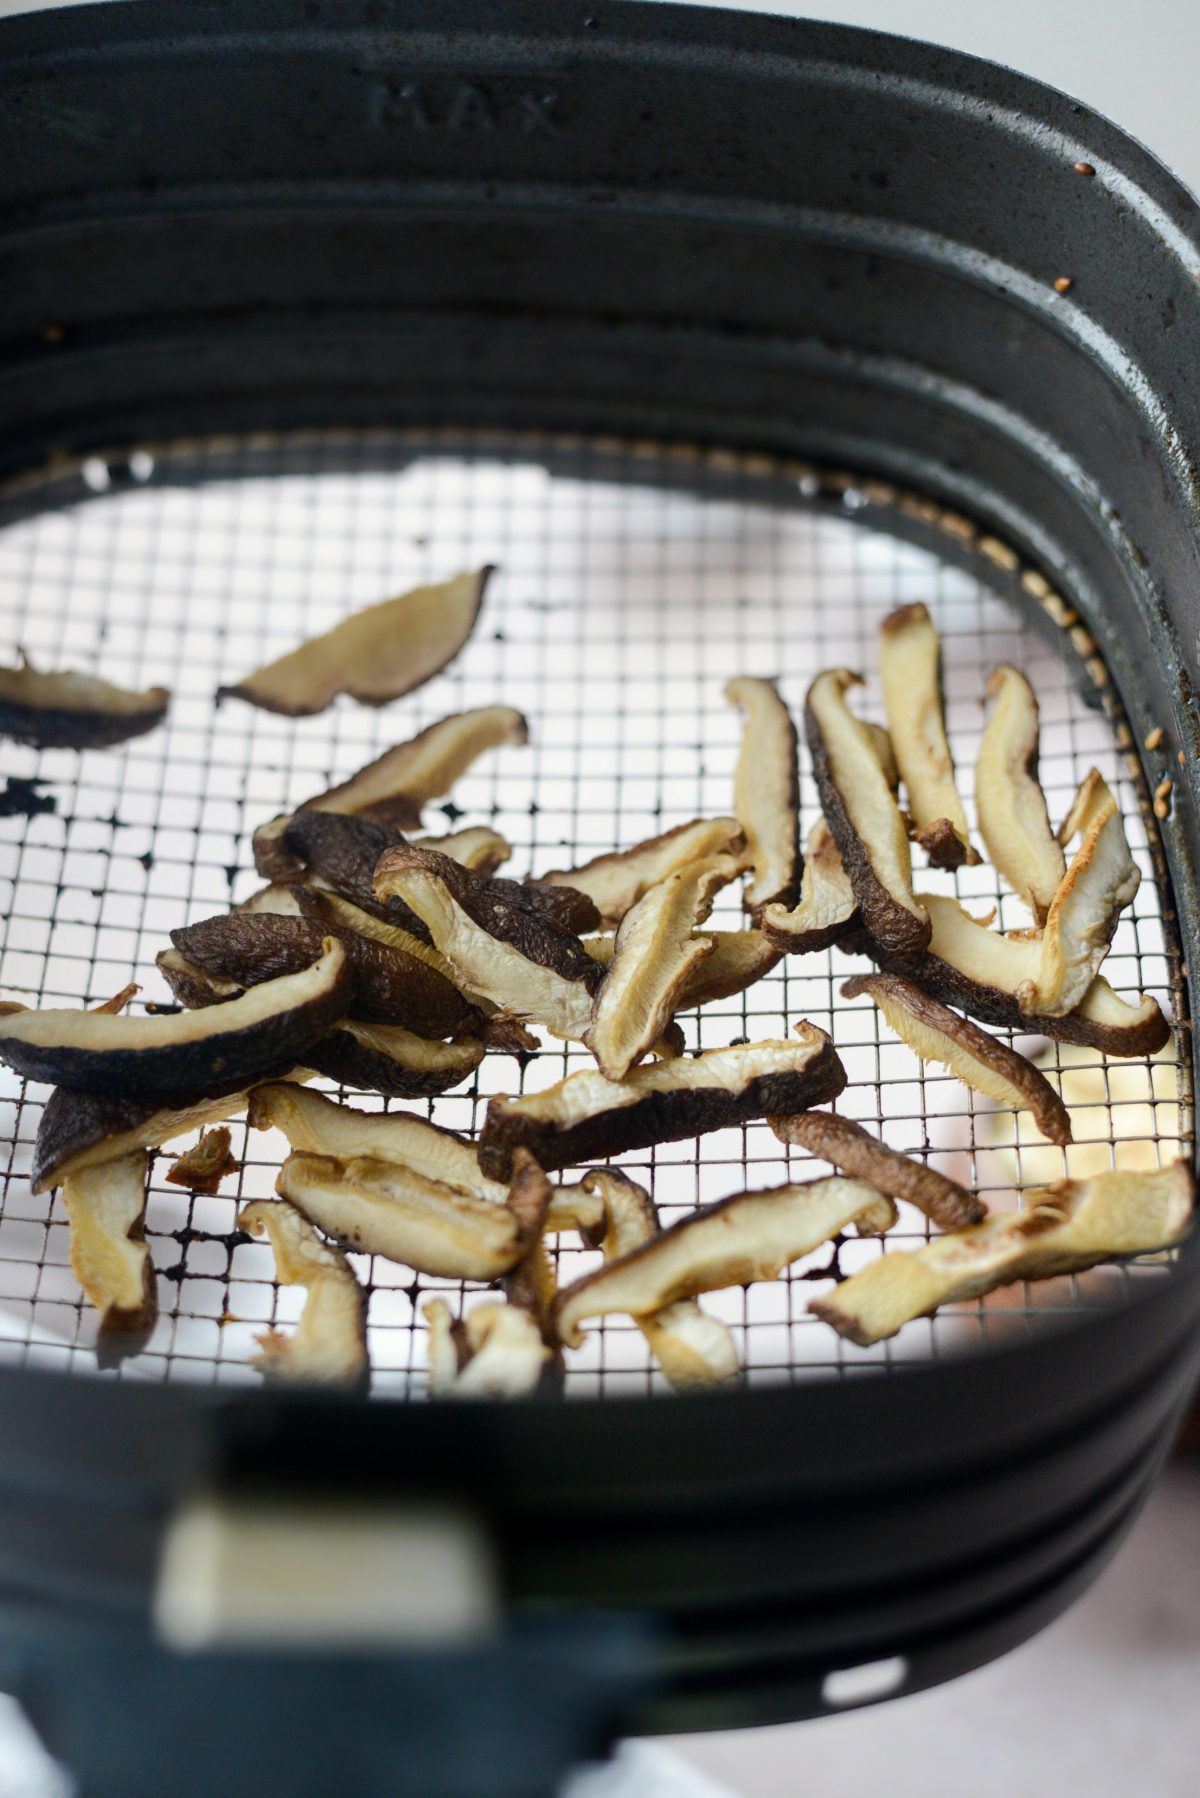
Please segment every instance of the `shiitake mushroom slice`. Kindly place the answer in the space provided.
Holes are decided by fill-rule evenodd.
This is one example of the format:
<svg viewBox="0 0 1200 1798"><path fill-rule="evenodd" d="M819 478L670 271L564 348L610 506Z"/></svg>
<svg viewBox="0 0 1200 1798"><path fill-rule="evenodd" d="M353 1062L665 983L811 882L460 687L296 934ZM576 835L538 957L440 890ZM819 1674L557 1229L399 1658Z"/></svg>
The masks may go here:
<svg viewBox="0 0 1200 1798"><path fill-rule="evenodd" d="M770 1119L772 1130L783 1143L802 1146L846 1174L863 1180L891 1198L909 1201L941 1229L954 1229L983 1220L988 1208L977 1195L925 1163L892 1149L853 1120L832 1112L815 1110Z"/></svg>
<svg viewBox="0 0 1200 1798"><path fill-rule="evenodd" d="M279 1284L305 1286L307 1295L302 1317L289 1337L272 1328L258 1335L260 1351L255 1363L267 1377L327 1385L358 1387L369 1379L366 1331L366 1297L343 1251L322 1239L302 1213L282 1199L246 1205L238 1217L239 1228L252 1236L269 1238Z"/></svg>
<svg viewBox="0 0 1200 1798"><path fill-rule="evenodd" d="M941 642L925 605L916 602L893 611L883 621L880 631L880 669L890 742L904 783L915 836L934 866L950 869L980 861L970 842L966 814L955 783L954 765L945 729Z"/></svg>
<svg viewBox="0 0 1200 1798"><path fill-rule="evenodd" d="M744 832L752 874L745 893L745 903L756 922L766 904L791 906L796 903L801 871L799 840L799 793L797 731L789 711L771 680L742 676L727 685L726 698L745 712L745 724L734 777L734 810Z"/></svg>
<svg viewBox="0 0 1200 1798"><path fill-rule="evenodd" d="M129 691L93 674L75 670L40 672L22 652L21 665L15 669L0 667L0 735L40 748L62 747L80 749L107 748L149 732L164 719L171 698L168 690L156 686L143 691Z"/></svg>

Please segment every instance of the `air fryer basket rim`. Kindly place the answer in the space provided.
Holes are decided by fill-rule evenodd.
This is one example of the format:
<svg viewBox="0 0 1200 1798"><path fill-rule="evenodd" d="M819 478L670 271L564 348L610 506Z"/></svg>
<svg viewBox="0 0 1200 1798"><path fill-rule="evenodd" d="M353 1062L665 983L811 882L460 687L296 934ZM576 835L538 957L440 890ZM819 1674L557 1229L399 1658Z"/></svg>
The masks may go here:
<svg viewBox="0 0 1200 1798"><path fill-rule="evenodd" d="M870 32L675 6L465 0L449 33L434 0L385 5L252 0L233 13L166 0L12 18L0 36L0 471L161 438L333 424L541 426L806 455L908 483L959 506L1051 571L1095 632L1139 742L1154 723L1188 756L1163 835L1187 938L1197 917L1196 643L1199 393L1183 379L1200 357L1200 212L1182 185L1114 126L1049 88L974 59ZM672 1502L706 1524L694 1575L780 1506L802 1500L827 1523L864 1472L905 1483L924 1535L967 1564L1011 1547L1011 1514L1001 1502L957 1530L944 1502L948 1440L964 1487L985 1493L1001 1464L1029 1476L1050 1518L1100 1508L1132 1463L1160 1452L1195 1370L1200 1258L1193 1244L1173 1278L1115 1313L1024 1345L908 1371L877 1393L869 1381L672 1400L463 1411L373 1406L293 1394L114 1387L53 1375L0 1372L8 1497L84 1489L147 1519L138 1554L151 1558L163 1507L190 1480L311 1474L306 1448L319 1428L342 1474L395 1492L413 1465L438 1467L438 1489L470 1490L486 1470L485 1508L500 1527L590 1493L598 1513L642 1515L667 1537ZM900 1574L922 1558L881 1507L874 1520ZM888 1412L905 1389L904 1430Z"/></svg>

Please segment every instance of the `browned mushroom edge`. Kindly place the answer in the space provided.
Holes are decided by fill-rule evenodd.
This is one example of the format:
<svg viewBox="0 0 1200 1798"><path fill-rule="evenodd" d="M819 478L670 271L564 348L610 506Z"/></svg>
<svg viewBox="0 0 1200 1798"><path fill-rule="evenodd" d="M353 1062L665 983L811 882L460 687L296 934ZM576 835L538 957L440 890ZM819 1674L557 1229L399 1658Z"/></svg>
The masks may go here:
<svg viewBox="0 0 1200 1798"><path fill-rule="evenodd" d="M951 1230L981 1221L988 1213L983 1200L956 1181L916 1159L891 1149L853 1120L828 1111L810 1111L769 1119L775 1135L784 1143L801 1146L849 1175L862 1179L889 1196L913 1204L942 1229Z"/></svg>
<svg viewBox="0 0 1200 1798"><path fill-rule="evenodd" d="M200 1194L215 1195L225 1177L240 1171L241 1165L231 1154L231 1133L227 1126L219 1126L203 1132L196 1142L176 1157L166 1173L166 1180Z"/></svg>
<svg viewBox="0 0 1200 1798"><path fill-rule="evenodd" d="M39 672L25 656L17 669L0 668L0 735L39 748L97 749L111 747L149 732L163 720L170 702L170 692L157 686L138 693L119 687L96 675L80 671Z"/></svg>

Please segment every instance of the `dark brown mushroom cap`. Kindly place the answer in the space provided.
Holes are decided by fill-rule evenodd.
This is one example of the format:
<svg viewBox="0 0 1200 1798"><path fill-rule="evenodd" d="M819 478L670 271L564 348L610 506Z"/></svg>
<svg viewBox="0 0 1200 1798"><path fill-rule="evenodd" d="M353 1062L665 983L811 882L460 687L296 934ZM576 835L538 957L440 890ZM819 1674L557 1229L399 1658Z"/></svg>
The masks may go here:
<svg viewBox="0 0 1200 1798"><path fill-rule="evenodd" d="M540 917L573 935L598 930L602 918L594 902L589 896L566 884L548 885L517 881L507 877L490 876L486 878L492 891L502 898Z"/></svg>
<svg viewBox="0 0 1200 1798"><path fill-rule="evenodd" d="M40 748L60 747L81 749L110 747L149 732L163 720L171 698L168 690L157 687L141 692L131 692L90 673L70 670L41 672L25 659L18 669L0 668L0 735Z"/></svg>
<svg viewBox="0 0 1200 1798"><path fill-rule="evenodd" d="M421 1039L399 1026L370 1026L348 1019L304 1051L305 1065L352 1090L375 1091L394 1098L432 1098L460 1084L474 1073L485 1054L485 1044L475 1036L458 1037L448 1044Z"/></svg>

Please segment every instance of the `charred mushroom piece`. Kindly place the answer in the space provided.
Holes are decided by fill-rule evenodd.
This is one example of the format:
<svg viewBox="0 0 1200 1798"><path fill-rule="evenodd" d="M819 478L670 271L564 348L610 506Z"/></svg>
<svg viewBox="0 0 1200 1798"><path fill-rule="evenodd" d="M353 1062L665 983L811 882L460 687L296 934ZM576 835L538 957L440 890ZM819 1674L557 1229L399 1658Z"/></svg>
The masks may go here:
<svg viewBox="0 0 1200 1798"><path fill-rule="evenodd" d="M800 881L798 739L791 715L772 681L744 676L730 682L725 691L726 700L741 707L746 719L734 777L734 810L745 834L747 853L753 872L745 893L745 905L757 922L764 906L775 903L790 907L796 902Z"/></svg>
<svg viewBox="0 0 1200 1798"><path fill-rule="evenodd" d="M1050 1017L1026 1011L1022 996L1033 989L1041 969L1042 945L1039 936L1007 936L976 921L955 901L943 895L921 894L933 927L930 950L914 968L903 968L924 991L982 1021L1003 1028L1044 1034L1065 1042L1096 1048L1112 1055L1138 1056L1156 1053L1169 1040L1170 1028L1156 1000L1142 995L1133 1005L1118 996L1101 974L1094 978L1077 1008L1064 1016ZM885 969L890 962L868 938L862 945Z"/></svg>
<svg viewBox="0 0 1200 1798"><path fill-rule="evenodd" d="M202 1133L198 1141L176 1158L166 1174L166 1180L201 1194L215 1195L226 1176L239 1172L242 1165L231 1154L231 1133L227 1127L221 1126Z"/></svg>
<svg viewBox="0 0 1200 1798"><path fill-rule="evenodd" d="M893 1202L863 1182L836 1176L806 1184L738 1194L698 1210L642 1245L561 1291L556 1304L556 1319L562 1342L575 1348L582 1342L581 1324L588 1319L620 1312L639 1319L701 1293L776 1278L783 1269L854 1223L861 1234L880 1234L891 1228L897 1217Z"/></svg>
<svg viewBox="0 0 1200 1798"><path fill-rule="evenodd" d="M790 910L780 905L768 905L762 912L763 935L782 953L805 954L823 949L846 939L858 921L858 906L838 848L823 817L815 824L807 840L799 904Z"/></svg>
<svg viewBox="0 0 1200 1798"><path fill-rule="evenodd" d="M935 866L948 869L979 862L979 856L971 845L965 811L955 783L954 767L945 728L941 644L925 605L915 603L901 608L886 616L881 627L880 669L890 741L905 786L916 837Z"/></svg>
<svg viewBox="0 0 1200 1798"><path fill-rule="evenodd" d="M490 1301L479 1304L462 1321L454 1319L445 1300L433 1299L422 1308L429 1330L429 1391L433 1396L464 1399L521 1397L533 1392L541 1381L550 1353L530 1315L513 1304Z"/></svg>
<svg viewBox="0 0 1200 1798"><path fill-rule="evenodd" d="M396 1098L425 1098L437 1096L467 1080L480 1065L487 1047L478 1036L459 1036L446 1043L427 1040L399 1025L369 1024L347 1018L303 1053L305 1065L348 1088L376 1092Z"/></svg>
<svg viewBox="0 0 1200 1798"><path fill-rule="evenodd" d="M351 614L334 627L259 669L235 685L218 689L218 697L233 696L263 709L293 717L320 714L338 694L347 694L363 705L378 707L417 689L444 669L463 648L476 622L491 569L486 567L437 584L421 586L394 598Z"/></svg>
<svg viewBox="0 0 1200 1798"><path fill-rule="evenodd" d="M713 943L713 952L697 961L686 981L678 1001L678 1010L684 1011L741 993L751 987L777 964L782 956L762 931L750 929L741 931L705 931L698 934ZM583 945L589 955L603 968L610 967L615 951L616 936L586 937Z"/></svg>
<svg viewBox="0 0 1200 1798"><path fill-rule="evenodd" d="M679 1390L715 1384L735 1379L741 1367L732 1335L725 1323L708 1315L689 1297L637 1318L637 1324L672 1387ZM614 1262L657 1238L662 1231L655 1205L643 1188L615 1169L595 1169L584 1176L583 1189L602 1198L606 1223L601 1245L606 1263Z"/></svg>
<svg viewBox="0 0 1200 1798"><path fill-rule="evenodd" d="M873 733L850 711L845 695L861 678L846 669L823 672L810 687L806 707L806 727L825 818L836 843L866 930L887 953L898 960L917 958L930 940L929 917L911 888L911 860L907 832L881 764Z"/></svg>
<svg viewBox="0 0 1200 1798"><path fill-rule="evenodd" d="M431 849L444 854L485 878L511 858L512 846L502 835L489 827L475 826L440 836L421 836L411 839L415 847Z"/></svg>
<svg viewBox="0 0 1200 1798"><path fill-rule="evenodd" d="M976 764L975 797L980 829L991 862L1033 912L1040 924L1045 920L1066 868L1062 849L1051 828L1045 797L1038 780L1039 706L1026 677L1011 665L1000 665L991 674L987 690L996 703L980 740Z"/></svg>
<svg viewBox="0 0 1200 1798"><path fill-rule="evenodd" d="M496 895L488 883L435 852L406 847L389 850L378 864L375 883L377 896L390 902L398 899L421 917L437 948L454 967L460 986L516 1017L535 1019L566 1039L582 1039L591 1022L592 1000L603 974L573 935Z"/></svg>
<svg viewBox="0 0 1200 1798"><path fill-rule="evenodd" d="M481 1172L474 1144L409 1112L366 1113L338 1103L320 1093L288 1082L271 1082L256 1088L249 1098L249 1122L254 1129L278 1128L295 1150L346 1161L363 1157L400 1164L423 1176L479 1198L501 1203L508 1197L506 1184L489 1180Z"/></svg>
<svg viewBox="0 0 1200 1798"><path fill-rule="evenodd" d="M732 856L721 856L684 868L649 890L627 913L617 931L613 959L596 998L592 1021L585 1039L607 1078L618 1082L641 1060L669 1025L690 980L696 976L700 964L716 950L712 938L692 931L709 913L715 893L736 875L738 863Z"/></svg>
<svg viewBox="0 0 1200 1798"><path fill-rule="evenodd" d="M550 1170L738 1125L757 1117L806 1109L836 1097L845 1087L845 1072L827 1035L809 1023L796 1025L797 1040L738 1045L679 1060L635 1068L621 1084L607 1080L599 1070L582 1070L544 1091L519 1098L500 1096L490 1100L479 1144L480 1165L490 1178L509 1177L516 1148L527 1148L543 1168Z"/></svg>
<svg viewBox="0 0 1200 1798"><path fill-rule="evenodd" d="M1040 1015L1063 1015L1081 1002L1108 951L1121 911L1132 902L1141 878L1132 858L1117 802L1097 770L1092 770L1081 787L1065 826L1067 842L1076 834L1081 840L1054 895L1043 930L1039 975L1032 989L1021 994L1023 1008Z"/></svg>
<svg viewBox="0 0 1200 1798"><path fill-rule="evenodd" d="M95 1092L200 1091L217 1082L245 1081L296 1063L343 1013L353 993L345 953L337 938L324 938L320 958L301 973L269 981L224 1004L194 1012L134 1017L55 1009L17 1012L0 1018L0 1059L26 1077Z"/></svg>
<svg viewBox="0 0 1200 1798"><path fill-rule="evenodd" d="M1113 1258L1168 1248L1181 1240L1190 1224L1194 1195L1191 1171L1183 1161L1153 1172L1106 1172L1086 1181L1066 1181L1027 1195L1025 1211L994 1216L962 1232L936 1238L914 1252L893 1251L849 1278L825 1297L811 1303L809 1309L847 1339L865 1347L896 1334L904 1324L948 1304L977 1298L1016 1280L1037 1280L1082 1270Z"/></svg>
<svg viewBox="0 0 1200 1798"><path fill-rule="evenodd" d="M295 1152L286 1159L277 1181L277 1190L323 1231L361 1252L381 1255L427 1275L489 1282L501 1278L517 1263L524 1247L518 1220L507 1206L474 1197L408 1168L367 1156L344 1160Z"/></svg>
<svg viewBox="0 0 1200 1798"><path fill-rule="evenodd" d="M1061 1147L1071 1141L1071 1121L1061 1098L1041 1072L1028 1059L927 994L911 980L896 973L855 976L841 986L842 997L850 999L866 994L875 1002L893 1030L924 1061L933 1061L945 1067L965 1085L1002 1105L1030 1112L1044 1136Z"/></svg>
<svg viewBox="0 0 1200 1798"><path fill-rule="evenodd" d="M17 669L0 668L0 735L41 748L107 748L149 732L163 720L171 695L159 686L140 692L125 690L98 676L80 671L41 672L21 653L21 664Z"/></svg>
<svg viewBox="0 0 1200 1798"><path fill-rule="evenodd" d="M942 1229L949 1230L980 1222L987 1214L986 1204L962 1185L920 1161L893 1150L852 1120L831 1112L809 1111L770 1120L772 1128L782 1143L800 1145L844 1173L863 1180L891 1198L904 1200L914 1205Z"/></svg>
<svg viewBox="0 0 1200 1798"><path fill-rule="evenodd" d="M76 1276L98 1314L101 1333L123 1337L126 1347L139 1346L152 1329L158 1313L153 1266L144 1236L147 1160L145 1149L138 1149L71 1174L64 1182L63 1197L70 1226L70 1259Z"/></svg>
<svg viewBox="0 0 1200 1798"><path fill-rule="evenodd" d="M569 887L593 900L601 923L614 927L649 889L690 864L716 855L737 853L744 843L737 819L719 818L711 820L697 819L626 849L600 855L577 869L548 872L528 884L543 887ZM576 929L595 928L584 924Z"/></svg>
<svg viewBox="0 0 1200 1798"><path fill-rule="evenodd" d="M359 1386L370 1377L366 1338L366 1298L343 1252L321 1239L301 1213L284 1201L258 1201L244 1208L238 1219L239 1227L249 1235L269 1238L274 1255L278 1282L307 1288L307 1297L301 1319L290 1338L273 1329L258 1335L261 1351L255 1363L268 1377L339 1386Z"/></svg>

